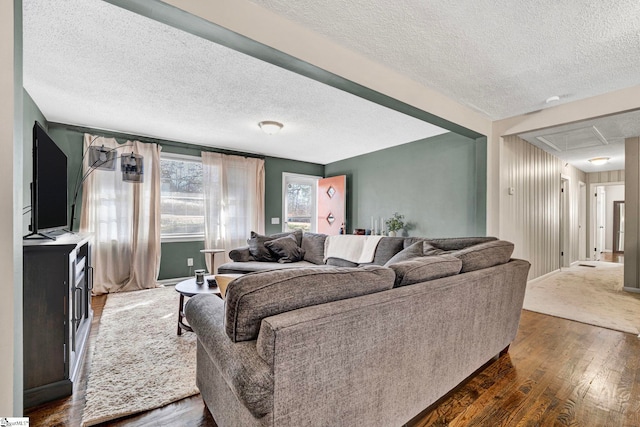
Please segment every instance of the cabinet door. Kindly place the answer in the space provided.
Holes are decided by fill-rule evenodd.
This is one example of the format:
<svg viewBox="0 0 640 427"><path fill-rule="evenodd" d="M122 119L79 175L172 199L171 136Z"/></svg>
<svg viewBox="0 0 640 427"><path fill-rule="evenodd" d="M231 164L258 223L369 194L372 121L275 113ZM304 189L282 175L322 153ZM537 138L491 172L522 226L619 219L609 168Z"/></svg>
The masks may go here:
<svg viewBox="0 0 640 427"><path fill-rule="evenodd" d="M24 308L23 318L24 324L24 388L29 389L62 380L67 376L65 361L65 353L67 322L67 301L69 273L68 257L64 252L33 249L24 251L24 286L23 290Z"/></svg>

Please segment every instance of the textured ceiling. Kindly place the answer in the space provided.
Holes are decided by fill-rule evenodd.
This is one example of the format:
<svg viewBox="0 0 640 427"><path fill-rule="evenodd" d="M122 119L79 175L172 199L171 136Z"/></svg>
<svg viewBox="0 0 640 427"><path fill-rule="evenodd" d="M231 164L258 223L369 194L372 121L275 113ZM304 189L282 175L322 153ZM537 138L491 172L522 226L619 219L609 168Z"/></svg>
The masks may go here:
<svg viewBox="0 0 640 427"><path fill-rule="evenodd" d="M586 172L593 172L625 169L624 158L625 152L624 139L640 135L640 111L635 111L608 117L600 118L527 133L518 136L559 158ZM609 157L610 161L605 166L594 166L587 160L594 157ZM549 145L545 140L549 142L554 146Z"/></svg>
<svg viewBox="0 0 640 427"><path fill-rule="evenodd" d="M49 121L83 126L305 161L323 164L444 133L443 129L219 45L99 0L24 0L24 86ZM275 120L285 124L279 135L266 135L257 127L261 120Z"/></svg>
<svg viewBox="0 0 640 427"><path fill-rule="evenodd" d="M569 1L548 0L530 1L495 0L399 0L394 2L363 0L295 0L251 0L259 5L300 24L448 96L496 120L543 109L547 98L556 95L561 99L556 105L640 84L640 2L636 0L604 1L599 0Z"/></svg>
<svg viewBox="0 0 640 427"><path fill-rule="evenodd" d="M24 85L48 120L320 163L327 163L445 132L436 127L122 9L98 0L24 0ZM496 0L460 1L425 0L373 1L252 0L257 4L444 94L494 120L526 113L640 84L640 2L628 0L613 2L544 0L533 2ZM585 160L617 147L617 160L622 138L640 134L640 129L623 118L598 119L596 127L611 143L599 146L589 122L542 130L534 135L587 147L553 152L584 171L594 170ZM279 120L286 126L277 137L260 134L256 123L262 120ZM561 100L548 105L543 101L556 94ZM534 137L529 141L546 149L552 149Z"/></svg>

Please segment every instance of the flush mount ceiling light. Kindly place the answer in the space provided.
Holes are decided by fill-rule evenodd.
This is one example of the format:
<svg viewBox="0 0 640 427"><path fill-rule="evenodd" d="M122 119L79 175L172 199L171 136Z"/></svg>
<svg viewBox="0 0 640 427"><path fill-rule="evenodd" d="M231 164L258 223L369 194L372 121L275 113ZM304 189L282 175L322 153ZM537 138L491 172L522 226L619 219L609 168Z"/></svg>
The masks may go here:
<svg viewBox="0 0 640 427"><path fill-rule="evenodd" d="M283 127L283 124L279 122L273 121L262 121L258 123L259 127L266 133L270 135L278 133Z"/></svg>
<svg viewBox="0 0 640 427"><path fill-rule="evenodd" d="M589 162L597 166L606 164L610 159L609 157L596 157L598 158L594 158L588 159Z"/></svg>
<svg viewBox="0 0 640 427"><path fill-rule="evenodd" d="M548 98L547 98L545 102L547 104L554 102L556 102L560 100L560 97L558 96L552 96Z"/></svg>

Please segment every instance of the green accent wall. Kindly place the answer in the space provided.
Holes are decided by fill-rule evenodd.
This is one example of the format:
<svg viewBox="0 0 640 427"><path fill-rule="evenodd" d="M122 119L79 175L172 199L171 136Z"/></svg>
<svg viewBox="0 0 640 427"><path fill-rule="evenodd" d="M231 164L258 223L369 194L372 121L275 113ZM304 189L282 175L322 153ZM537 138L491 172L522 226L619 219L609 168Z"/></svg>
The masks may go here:
<svg viewBox="0 0 640 427"><path fill-rule="evenodd" d="M200 250L204 249L204 241L191 241L189 242L165 242L161 244L162 255L159 276L159 280L193 276L196 269L206 269L205 254L200 253ZM194 262L193 267L187 266L186 258L193 258Z"/></svg>
<svg viewBox="0 0 640 427"><path fill-rule="evenodd" d="M486 234L486 139L475 140L453 133L449 133L390 148L325 165L325 176L347 175L347 232L352 233L354 228L371 228L371 218L389 218L395 211L405 215L405 222L411 225L404 231L404 235L435 237L481 236Z"/></svg>
<svg viewBox="0 0 640 427"><path fill-rule="evenodd" d="M283 204L282 197L283 195L282 180L284 172L324 177L324 166L319 164L315 164L296 161L279 158L267 157L265 161L265 233L270 234L282 232L283 212L282 208ZM271 224L271 218L280 218L280 224L274 225Z"/></svg>

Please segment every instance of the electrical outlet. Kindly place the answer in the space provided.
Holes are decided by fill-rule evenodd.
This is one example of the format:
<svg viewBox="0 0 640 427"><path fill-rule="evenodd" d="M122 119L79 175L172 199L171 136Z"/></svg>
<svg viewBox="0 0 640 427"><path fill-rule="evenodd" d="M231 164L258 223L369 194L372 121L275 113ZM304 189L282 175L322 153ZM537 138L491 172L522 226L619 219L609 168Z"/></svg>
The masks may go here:
<svg viewBox="0 0 640 427"><path fill-rule="evenodd" d="M193 258L187 258L187 266L192 267L193 265Z"/></svg>

